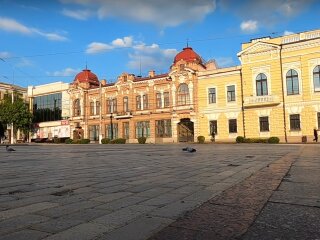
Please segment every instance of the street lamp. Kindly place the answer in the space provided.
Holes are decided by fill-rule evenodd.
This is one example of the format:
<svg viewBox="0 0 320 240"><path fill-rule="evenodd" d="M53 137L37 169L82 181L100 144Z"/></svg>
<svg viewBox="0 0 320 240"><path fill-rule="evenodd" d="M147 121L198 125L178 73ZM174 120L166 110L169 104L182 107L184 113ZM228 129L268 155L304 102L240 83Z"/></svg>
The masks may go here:
<svg viewBox="0 0 320 240"><path fill-rule="evenodd" d="M99 144L102 144L101 139L102 141L102 98L101 85L101 81L99 81Z"/></svg>
<svg viewBox="0 0 320 240"><path fill-rule="evenodd" d="M113 111L111 111L110 118L110 123L111 133L110 131L111 136L110 134L111 140L113 140L113 121L112 123L113 115Z"/></svg>

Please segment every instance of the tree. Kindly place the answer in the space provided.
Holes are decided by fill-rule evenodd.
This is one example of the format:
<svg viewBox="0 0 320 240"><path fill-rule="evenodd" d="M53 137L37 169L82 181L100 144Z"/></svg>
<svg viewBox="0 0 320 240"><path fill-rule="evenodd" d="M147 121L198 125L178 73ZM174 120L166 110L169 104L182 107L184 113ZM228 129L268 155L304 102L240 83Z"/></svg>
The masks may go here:
<svg viewBox="0 0 320 240"><path fill-rule="evenodd" d="M3 124L9 124L13 123L14 127L14 132L16 133L18 129L19 129L25 133L27 133L31 130L32 120L32 113L29 111L28 106L23 100L22 98L16 95L15 96L14 102L12 104L11 96L7 93L4 98L0 103L0 122Z"/></svg>

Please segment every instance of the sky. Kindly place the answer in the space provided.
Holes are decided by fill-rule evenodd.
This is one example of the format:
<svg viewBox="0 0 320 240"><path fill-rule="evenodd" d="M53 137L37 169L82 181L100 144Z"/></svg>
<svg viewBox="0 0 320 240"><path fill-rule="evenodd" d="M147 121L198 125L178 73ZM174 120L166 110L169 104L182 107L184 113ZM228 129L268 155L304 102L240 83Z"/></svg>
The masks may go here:
<svg viewBox="0 0 320 240"><path fill-rule="evenodd" d="M155 70L157 74L168 72L173 61L175 55L188 45L194 49L205 61L215 59L219 67L224 67L240 65L237 55L241 50L241 43L249 42L253 38L268 36L274 37L311 30L320 29L320 1L314 0L191 0L27 0L0 0L0 82L12 83L23 87L40 85L59 81L71 83L75 75L87 67L101 79L105 79L109 82L114 82L121 73L125 72L137 75L147 76L149 70Z"/></svg>

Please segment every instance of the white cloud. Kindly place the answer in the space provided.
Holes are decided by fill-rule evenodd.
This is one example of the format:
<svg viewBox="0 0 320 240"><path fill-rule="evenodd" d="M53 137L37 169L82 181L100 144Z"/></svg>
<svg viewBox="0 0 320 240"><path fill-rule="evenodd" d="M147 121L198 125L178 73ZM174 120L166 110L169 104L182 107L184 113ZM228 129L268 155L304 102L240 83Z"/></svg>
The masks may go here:
<svg viewBox="0 0 320 240"><path fill-rule="evenodd" d="M79 20L86 20L94 14L92 11L84 9L85 10L80 9L74 10L67 9L63 9L61 13L66 16Z"/></svg>
<svg viewBox="0 0 320 240"><path fill-rule="evenodd" d="M12 19L0 17L0 29L11 32L16 32L24 34L32 34L32 30L20 23Z"/></svg>
<svg viewBox="0 0 320 240"><path fill-rule="evenodd" d="M70 76L74 76L82 70L78 69L75 69L68 67L69 68L65 68L65 69L53 72L46 72L47 75L50 76L67 77Z"/></svg>
<svg viewBox="0 0 320 240"><path fill-rule="evenodd" d="M289 31L286 30L286 32L285 30L283 34L284 36L294 34L294 32Z"/></svg>
<svg viewBox="0 0 320 240"><path fill-rule="evenodd" d="M201 0L197 1L189 0L174 0L176 1L168 0L147 0L149 1L141 0L116 0L60 0L63 4L79 5L86 10L94 10L97 17L101 19L112 17L118 17L122 19L131 20L155 24L161 27L171 27L179 25L185 22L195 22L200 21L208 14L215 10L216 6L215 0ZM70 9L67 11L75 11Z"/></svg>
<svg viewBox="0 0 320 240"><path fill-rule="evenodd" d="M133 38L131 36L128 36L121 39L122 38L118 38L114 40L109 44L105 43L95 42L90 43L87 47L86 53L91 54L95 54L100 53L117 48L132 47L133 42Z"/></svg>
<svg viewBox="0 0 320 240"><path fill-rule="evenodd" d="M243 21L240 26L240 27L243 32L250 33L257 31L258 27L258 22L253 20L249 20L247 21Z"/></svg>
<svg viewBox="0 0 320 240"><path fill-rule="evenodd" d="M64 41L68 40L67 38L57 33L55 33L45 32L36 28L28 27L20 23L13 19L0 17L0 30L28 35L35 35L33 34L39 35L46 38L51 41Z"/></svg>
<svg viewBox="0 0 320 240"><path fill-rule="evenodd" d="M7 58L11 56L12 55L8 52L4 51L5 52L0 52L0 58Z"/></svg>

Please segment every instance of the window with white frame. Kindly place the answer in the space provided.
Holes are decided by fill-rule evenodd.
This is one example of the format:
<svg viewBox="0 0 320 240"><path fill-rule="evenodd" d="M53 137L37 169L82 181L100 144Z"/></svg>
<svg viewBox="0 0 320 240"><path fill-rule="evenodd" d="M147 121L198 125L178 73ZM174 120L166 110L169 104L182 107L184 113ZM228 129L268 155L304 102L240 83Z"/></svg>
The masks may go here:
<svg viewBox="0 0 320 240"><path fill-rule="evenodd" d="M99 115L100 113L100 101L96 101L96 115Z"/></svg>
<svg viewBox="0 0 320 240"><path fill-rule="evenodd" d="M237 133L237 119L229 119L229 133Z"/></svg>
<svg viewBox="0 0 320 240"><path fill-rule="evenodd" d="M161 93L159 92L157 93L156 94L156 108L162 108L162 102Z"/></svg>
<svg viewBox="0 0 320 240"><path fill-rule="evenodd" d="M290 115L290 130L293 131L297 131L301 130L300 125L300 114L294 114Z"/></svg>
<svg viewBox="0 0 320 240"><path fill-rule="evenodd" d="M136 108L137 110L141 110L141 97L142 96L138 95L136 97Z"/></svg>
<svg viewBox="0 0 320 240"><path fill-rule="evenodd" d="M141 97L143 97L143 109L148 109L149 107L148 100L148 96L149 95L145 94Z"/></svg>
<svg viewBox="0 0 320 240"><path fill-rule="evenodd" d="M317 115L318 129L320 128L320 112L318 112Z"/></svg>
<svg viewBox="0 0 320 240"><path fill-rule="evenodd" d="M267 76L265 74L261 73L256 77L256 95L259 96L263 96L268 95L268 91Z"/></svg>
<svg viewBox="0 0 320 240"><path fill-rule="evenodd" d="M140 122L136 122L136 138L143 137L150 137L150 122L148 121L138 121Z"/></svg>
<svg viewBox="0 0 320 240"><path fill-rule="evenodd" d="M228 102L232 102L236 101L235 89L235 85L229 85L231 86L227 86L227 100Z"/></svg>
<svg viewBox="0 0 320 240"><path fill-rule="evenodd" d="M320 65L318 65L314 68L313 73L313 78L314 90L315 92L318 91L316 92L320 91Z"/></svg>
<svg viewBox="0 0 320 240"><path fill-rule="evenodd" d="M189 104L190 97L189 94L189 89L187 84L183 83L182 85L181 83L178 89L178 96L177 94L178 102L177 100L178 105L185 105Z"/></svg>
<svg viewBox="0 0 320 240"><path fill-rule="evenodd" d="M156 137L170 137L172 136L171 123L171 119L166 119L168 120L156 120L155 123L155 133Z"/></svg>
<svg viewBox="0 0 320 240"><path fill-rule="evenodd" d="M165 92L163 93L164 101L164 107L169 107L170 103L170 101L169 92Z"/></svg>
<svg viewBox="0 0 320 240"><path fill-rule="evenodd" d="M216 88L209 88L208 91L209 104L216 103Z"/></svg>
<svg viewBox="0 0 320 240"><path fill-rule="evenodd" d="M260 128L260 132L268 132L269 130L269 117L267 116L263 116L265 117L259 117Z"/></svg>
<svg viewBox="0 0 320 240"><path fill-rule="evenodd" d="M294 70L292 69L288 71L286 75L286 81L287 91L287 95L294 95L299 94L299 85L298 72Z"/></svg>
<svg viewBox="0 0 320 240"><path fill-rule="evenodd" d="M94 115L94 103L92 100L90 103L90 115Z"/></svg>
<svg viewBox="0 0 320 240"><path fill-rule="evenodd" d="M217 120L212 120L209 122L210 126L210 135L212 136L214 132L214 135L217 135L218 131L217 130Z"/></svg>

